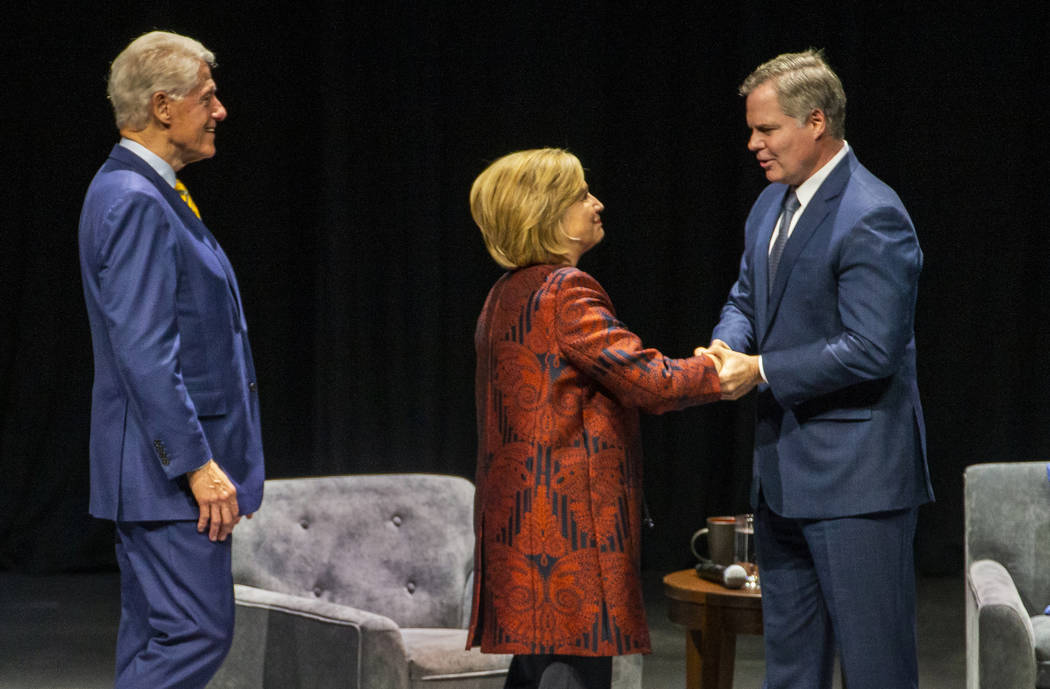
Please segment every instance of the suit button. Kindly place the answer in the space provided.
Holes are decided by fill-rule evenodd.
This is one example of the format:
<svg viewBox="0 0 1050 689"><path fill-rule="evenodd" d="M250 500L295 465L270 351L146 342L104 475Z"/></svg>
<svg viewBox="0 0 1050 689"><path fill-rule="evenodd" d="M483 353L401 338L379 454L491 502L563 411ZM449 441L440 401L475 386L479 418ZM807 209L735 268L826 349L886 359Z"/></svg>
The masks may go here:
<svg viewBox="0 0 1050 689"><path fill-rule="evenodd" d="M250 391L254 392L257 390L257 386L255 381L251 381L248 386Z"/></svg>

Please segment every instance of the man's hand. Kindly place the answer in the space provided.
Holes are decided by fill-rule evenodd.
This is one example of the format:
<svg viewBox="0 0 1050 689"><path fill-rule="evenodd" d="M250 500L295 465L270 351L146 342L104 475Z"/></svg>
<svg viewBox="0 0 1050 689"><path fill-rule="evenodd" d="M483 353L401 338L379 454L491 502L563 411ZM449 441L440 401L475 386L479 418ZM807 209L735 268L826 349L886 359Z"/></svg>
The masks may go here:
<svg viewBox="0 0 1050 689"><path fill-rule="evenodd" d="M694 356L698 357L701 356L707 356L711 361L715 369L716 373L720 372L723 364L722 359L715 355L712 351L705 347L697 347L694 351Z"/></svg>
<svg viewBox="0 0 1050 689"><path fill-rule="evenodd" d="M720 372L725 362L726 355L733 352L726 343L719 339L714 339L708 347L697 347L694 351L694 356L698 356L705 355L715 362L716 371Z"/></svg>
<svg viewBox="0 0 1050 689"><path fill-rule="evenodd" d="M721 362L719 373L722 400L736 400L744 396L762 381L758 360L757 356L744 354L733 351L724 341L716 339L706 348L698 348L694 354L704 354Z"/></svg>
<svg viewBox="0 0 1050 689"><path fill-rule="evenodd" d="M200 515L197 526L198 532L203 533L210 525L209 536L211 541L224 541L231 532L240 519L235 487L217 463L212 458L202 468L186 473L190 488L200 508Z"/></svg>

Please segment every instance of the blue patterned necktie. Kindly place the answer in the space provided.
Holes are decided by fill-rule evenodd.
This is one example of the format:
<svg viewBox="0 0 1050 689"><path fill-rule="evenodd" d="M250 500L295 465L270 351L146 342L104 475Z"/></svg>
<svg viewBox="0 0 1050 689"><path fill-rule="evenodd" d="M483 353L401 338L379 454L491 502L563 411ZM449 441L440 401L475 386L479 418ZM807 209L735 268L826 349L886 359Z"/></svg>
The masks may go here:
<svg viewBox="0 0 1050 689"><path fill-rule="evenodd" d="M801 207L796 194L793 190L786 194L782 205L783 211L780 222L777 237L769 254L768 273L768 290L772 291L778 265L787 242L793 214Z"/></svg>

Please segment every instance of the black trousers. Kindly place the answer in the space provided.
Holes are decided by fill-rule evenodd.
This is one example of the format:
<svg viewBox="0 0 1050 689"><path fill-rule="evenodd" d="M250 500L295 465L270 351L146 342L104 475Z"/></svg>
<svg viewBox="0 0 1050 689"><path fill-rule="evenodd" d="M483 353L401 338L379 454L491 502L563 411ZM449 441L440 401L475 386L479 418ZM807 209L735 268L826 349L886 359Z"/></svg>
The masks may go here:
<svg viewBox="0 0 1050 689"><path fill-rule="evenodd" d="M544 655L514 655L507 677L504 689L610 689L612 674L612 658L546 654Z"/></svg>

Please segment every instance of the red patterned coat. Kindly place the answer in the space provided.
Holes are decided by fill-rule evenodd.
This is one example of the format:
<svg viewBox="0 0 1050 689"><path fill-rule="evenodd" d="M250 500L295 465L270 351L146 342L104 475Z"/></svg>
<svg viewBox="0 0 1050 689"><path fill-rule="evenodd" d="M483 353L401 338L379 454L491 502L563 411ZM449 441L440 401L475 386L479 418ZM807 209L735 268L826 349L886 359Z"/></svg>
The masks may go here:
<svg viewBox="0 0 1050 689"><path fill-rule="evenodd" d="M475 339L477 354L476 387L479 444L475 517L476 543L474 594L468 645L496 653L608 656L650 651L639 578L642 487L638 408L655 414L719 399L718 377L708 357L670 359L648 348L617 319L607 294L591 276L575 268L539 264L506 274L493 286L478 321Z"/></svg>

